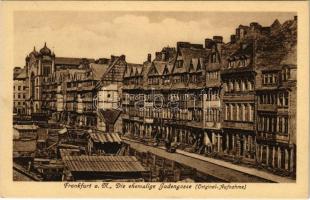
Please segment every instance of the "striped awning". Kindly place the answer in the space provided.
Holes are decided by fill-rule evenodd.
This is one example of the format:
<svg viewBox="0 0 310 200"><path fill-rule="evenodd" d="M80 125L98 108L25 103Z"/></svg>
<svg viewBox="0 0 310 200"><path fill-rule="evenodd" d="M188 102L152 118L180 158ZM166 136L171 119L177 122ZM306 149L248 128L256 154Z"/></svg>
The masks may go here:
<svg viewBox="0 0 310 200"><path fill-rule="evenodd" d="M121 143L121 139L117 133L105 133L95 132L91 132L93 133L89 133L89 134L91 138L94 142L106 143L110 142L111 143L116 143L120 144Z"/></svg>
<svg viewBox="0 0 310 200"><path fill-rule="evenodd" d="M72 172L145 172L146 170L137 159L133 156L94 156L82 155L80 156L64 156L63 161L64 161L64 165Z"/></svg>

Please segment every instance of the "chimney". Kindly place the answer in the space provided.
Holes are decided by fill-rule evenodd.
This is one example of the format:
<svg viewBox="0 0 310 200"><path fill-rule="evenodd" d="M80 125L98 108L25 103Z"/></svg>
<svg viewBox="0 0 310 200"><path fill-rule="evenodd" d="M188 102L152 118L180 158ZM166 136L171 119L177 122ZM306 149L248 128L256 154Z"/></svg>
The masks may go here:
<svg viewBox="0 0 310 200"><path fill-rule="evenodd" d="M126 56L125 55L121 55L120 58L121 60L126 61Z"/></svg>
<svg viewBox="0 0 310 200"><path fill-rule="evenodd" d="M188 42L177 42L177 52L181 46L181 48L189 48L190 47L190 43Z"/></svg>
<svg viewBox="0 0 310 200"><path fill-rule="evenodd" d="M216 43L222 43L223 41L223 37L221 36L213 36L213 41Z"/></svg>
<svg viewBox="0 0 310 200"><path fill-rule="evenodd" d="M115 60L116 58L116 56L112 55L111 55L111 59L110 60L112 64Z"/></svg>
<svg viewBox="0 0 310 200"><path fill-rule="evenodd" d="M213 40L209 38L206 38L205 41L205 48L210 49L212 46Z"/></svg>
<svg viewBox="0 0 310 200"><path fill-rule="evenodd" d="M236 34L235 36L234 34L230 36L230 41L231 43L235 43L236 41Z"/></svg>
<svg viewBox="0 0 310 200"><path fill-rule="evenodd" d="M147 61L150 62L151 62L151 54L149 53L147 57Z"/></svg>
<svg viewBox="0 0 310 200"><path fill-rule="evenodd" d="M161 56L162 59L160 60L165 61L166 59L166 52L162 52L162 58Z"/></svg>
<svg viewBox="0 0 310 200"><path fill-rule="evenodd" d="M156 52L155 55L155 59L157 60L161 60L162 55L161 52Z"/></svg>

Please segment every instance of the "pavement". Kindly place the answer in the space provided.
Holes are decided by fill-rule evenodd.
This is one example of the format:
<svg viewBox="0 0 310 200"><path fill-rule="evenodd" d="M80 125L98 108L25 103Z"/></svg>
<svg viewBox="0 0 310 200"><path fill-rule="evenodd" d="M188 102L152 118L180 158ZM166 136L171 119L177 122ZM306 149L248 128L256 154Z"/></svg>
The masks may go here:
<svg viewBox="0 0 310 200"><path fill-rule="evenodd" d="M132 139L126 137L122 137L124 142L130 144L132 148L136 149L139 151L148 151L159 156L169 159L196 169L201 172L215 177L228 182L265 182L288 183L295 183L296 181L290 178L280 176L253 168L238 165L221 160L211 158L177 149L176 153L172 153L166 152L165 147L155 147L147 145Z"/></svg>

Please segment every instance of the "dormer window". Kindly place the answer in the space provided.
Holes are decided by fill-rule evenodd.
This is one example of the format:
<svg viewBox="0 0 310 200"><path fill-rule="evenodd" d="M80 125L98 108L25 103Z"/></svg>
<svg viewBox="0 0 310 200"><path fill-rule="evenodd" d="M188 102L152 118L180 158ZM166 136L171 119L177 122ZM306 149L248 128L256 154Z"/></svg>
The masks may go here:
<svg viewBox="0 0 310 200"><path fill-rule="evenodd" d="M290 77L290 70L288 68L284 68L286 69L283 69L282 74L282 81L287 81Z"/></svg>
<svg viewBox="0 0 310 200"><path fill-rule="evenodd" d="M200 70L201 70L200 58L199 60L198 58L197 71Z"/></svg>
<svg viewBox="0 0 310 200"><path fill-rule="evenodd" d="M183 60L177 60L176 64L178 68L184 67L183 66Z"/></svg>

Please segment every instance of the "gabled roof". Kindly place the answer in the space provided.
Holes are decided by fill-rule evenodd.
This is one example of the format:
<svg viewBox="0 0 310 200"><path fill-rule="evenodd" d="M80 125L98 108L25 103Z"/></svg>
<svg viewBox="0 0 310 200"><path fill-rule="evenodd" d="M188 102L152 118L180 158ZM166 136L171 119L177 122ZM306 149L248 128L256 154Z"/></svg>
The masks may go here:
<svg viewBox="0 0 310 200"><path fill-rule="evenodd" d="M183 60L183 66L181 67L174 67L173 69L173 73L182 73L189 72L189 70L191 66L192 63L195 71L198 63L198 58L202 68L205 68L203 67L205 63L204 62L207 58L207 51L204 49L186 48L180 48L179 52L180 54L180 56L176 59L179 60Z"/></svg>
<svg viewBox="0 0 310 200"><path fill-rule="evenodd" d="M19 74L15 77L13 78L16 79L26 79L27 77L26 69L23 68Z"/></svg>
<svg viewBox="0 0 310 200"><path fill-rule="evenodd" d="M149 76L155 75L159 75L159 74L158 70L156 66L158 64L154 64L157 62L155 60L151 65L151 66L148 71L147 74Z"/></svg>
<svg viewBox="0 0 310 200"><path fill-rule="evenodd" d="M279 65L286 64L297 65L297 47L296 49L297 41L297 24L295 20L288 20L282 24L281 28L273 32L269 37L263 38L257 41L256 50L257 48L256 58L256 62L257 66L264 66L271 67Z"/></svg>
<svg viewBox="0 0 310 200"><path fill-rule="evenodd" d="M107 70L109 66L107 65L109 64L99 64L91 63L90 66L90 70L91 68L93 80L101 80L101 79L103 75Z"/></svg>
<svg viewBox="0 0 310 200"><path fill-rule="evenodd" d="M105 123L111 124L115 124L115 123L119 117L121 113L121 111L116 109L99 109L99 111L98 116L103 120L104 120Z"/></svg>

